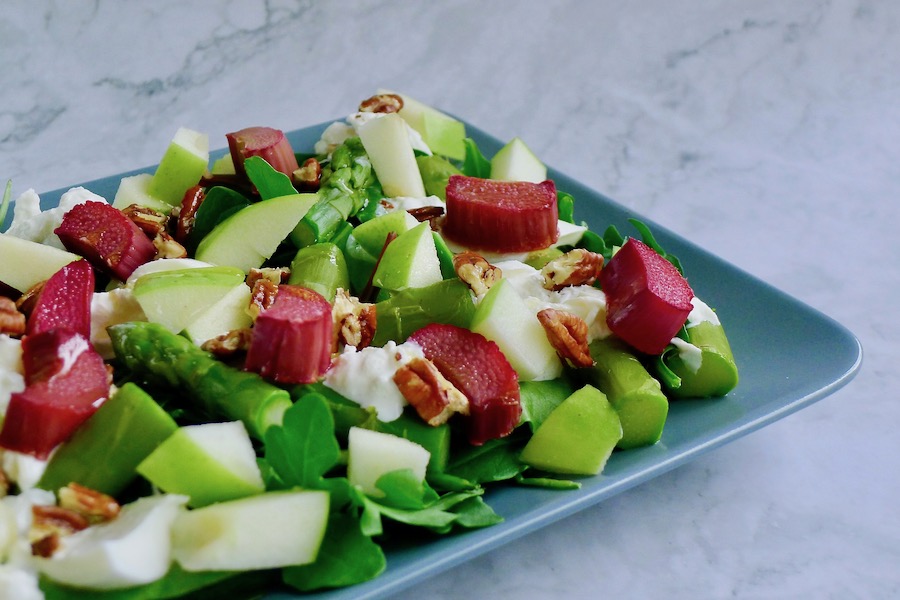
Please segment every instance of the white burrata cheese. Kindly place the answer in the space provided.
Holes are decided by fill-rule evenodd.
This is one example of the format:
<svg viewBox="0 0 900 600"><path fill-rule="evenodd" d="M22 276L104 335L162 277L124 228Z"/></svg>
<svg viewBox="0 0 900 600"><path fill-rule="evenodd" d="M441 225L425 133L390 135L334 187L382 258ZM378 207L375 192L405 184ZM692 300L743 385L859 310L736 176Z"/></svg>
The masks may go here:
<svg viewBox="0 0 900 600"><path fill-rule="evenodd" d="M345 122L333 122L323 132L320 138L314 145L314 152L320 155L324 154L330 155L333 150L345 142L349 138L358 136L358 127L373 119L381 117L388 113L358 112L348 116ZM432 152L419 133L404 121L412 148L430 156Z"/></svg>
<svg viewBox="0 0 900 600"><path fill-rule="evenodd" d="M0 463L8 479L16 483L20 490L28 490L35 489L46 469L48 460L40 459L30 455L10 450L2 450L0 453Z"/></svg>
<svg viewBox="0 0 900 600"><path fill-rule="evenodd" d="M407 402L394 382L393 377L397 370L415 358L424 358L424 354L419 346L410 342L399 344L389 340L383 347L368 347L358 351L353 347L349 346L340 354L324 377L324 384L364 408L372 407L376 410L377 418L384 422L393 421L401 415Z"/></svg>
<svg viewBox="0 0 900 600"><path fill-rule="evenodd" d="M504 260L492 264L501 270L503 278L508 281L530 309L535 313L548 308L569 312L581 318L588 326L588 341L609 336L610 332L606 324L606 298L604 293L599 289L589 285L570 286L557 291L548 290L543 287L543 277L540 271L520 261L514 260Z"/></svg>
<svg viewBox="0 0 900 600"><path fill-rule="evenodd" d="M12 338L5 334L0 334L0 415L4 415L9 403L11 394L23 391L25 387L21 343L19 339Z"/></svg>
<svg viewBox="0 0 900 600"><path fill-rule="evenodd" d="M88 201L96 201L105 202L105 199L82 187L74 187L63 193L57 206L47 210L42 211L40 205L40 199L33 189L29 189L18 197L13 204L13 219L6 233L24 239L64 249L63 244L53 231L61 224L64 214L75 206Z"/></svg>
<svg viewBox="0 0 900 600"><path fill-rule="evenodd" d="M691 299L692 309L687 317L686 327L690 328L704 322L709 322L717 326L721 324L715 312L696 296Z"/></svg>
<svg viewBox="0 0 900 600"><path fill-rule="evenodd" d="M720 322L715 312L696 296L691 299L692 308L685 323L685 328L689 329L698 325L704 322L708 322L718 326ZM677 348L678 354L688 368L695 373L700 369L702 362L702 350L698 347L677 337L670 341Z"/></svg>

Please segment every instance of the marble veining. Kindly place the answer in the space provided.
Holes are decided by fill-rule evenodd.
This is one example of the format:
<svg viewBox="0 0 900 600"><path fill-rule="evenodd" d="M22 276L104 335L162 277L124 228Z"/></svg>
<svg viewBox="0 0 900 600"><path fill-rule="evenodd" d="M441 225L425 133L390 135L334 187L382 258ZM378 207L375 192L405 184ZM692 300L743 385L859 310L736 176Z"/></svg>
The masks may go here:
<svg viewBox="0 0 900 600"><path fill-rule="evenodd" d="M884 0L739 0L631 2L563 0L506 2L366 0L348 3L279 0L128 3L9 0L0 11L0 179L12 178L14 191L48 190L154 163L178 126L207 131L216 146L224 146L224 133L254 123L290 129L343 116L377 87L396 88L458 115L501 138L520 136L548 163L838 320L860 337L866 353L861 373L848 387L802 411L636 488L401 592L397 598L785 598L900 598L900 478L893 463L900 452L897 358L900 354L900 322L894 298L900 291L897 226L900 214L900 4Z"/></svg>

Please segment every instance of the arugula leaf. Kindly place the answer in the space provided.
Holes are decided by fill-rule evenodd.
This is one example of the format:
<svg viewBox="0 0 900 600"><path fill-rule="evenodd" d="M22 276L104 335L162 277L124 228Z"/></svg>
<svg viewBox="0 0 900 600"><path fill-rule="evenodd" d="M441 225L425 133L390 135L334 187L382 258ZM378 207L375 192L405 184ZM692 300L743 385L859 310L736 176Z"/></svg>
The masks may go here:
<svg viewBox="0 0 900 600"><path fill-rule="evenodd" d="M386 567L386 559L381 547L368 536L364 534L358 519L344 514L332 514L316 560L314 564L283 568L282 575L284 583L300 591L306 592L318 589L349 586L373 579L382 573Z"/></svg>
<svg viewBox="0 0 900 600"><path fill-rule="evenodd" d="M418 479L411 469L400 469L386 473L380 477L376 483L376 487L386 495L378 500L379 504L399 509L416 510L421 509L438 500L439 496L428 484Z"/></svg>
<svg viewBox="0 0 900 600"><path fill-rule="evenodd" d="M12 181L8 179L3 196L2 201L0 201L0 226L2 226L6 216L11 199Z"/></svg>
<svg viewBox="0 0 900 600"><path fill-rule="evenodd" d="M561 191L557 191L558 218L563 221L574 224L574 197L569 193Z"/></svg>
<svg viewBox="0 0 900 600"><path fill-rule="evenodd" d="M284 414L281 426L271 426L264 435L265 447L264 458L285 485L316 489L325 489L333 484L323 482L324 474L339 463L340 457L340 448L334 433L334 422L326 400L321 394L311 393L304 396L292 405Z"/></svg>
<svg viewBox="0 0 900 600"><path fill-rule="evenodd" d="M252 156L245 159L243 165L248 177L259 193L261 199L268 199L297 193L289 176L275 169L264 159L258 156Z"/></svg>
<svg viewBox="0 0 900 600"><path fill-rule="evenodd" d="M513 478L527 468L518 458L521 449L518 436L514 435L503 438L490 440L481 446L471 446L456 454L453 460L446 469L447 473L475 483L484 483L504 480Z"/></svg>
<svg viewBox="0 0 900 600"><path fill-rule="evenodd" d="M212 231L214 227L229 216L250 204L250 200L241 194L229 188L222 186L215 186L208 190L195 216L194 226L189 236L189 249L193 252L199 244L202 239Z"/></svg>
<svg viewBox="0 0 900 600"><path fill-rule="evenodd" d="M520 381L520 399L522 407L522 423L528 423L532 431L536 431L550 413L575 391L575 387L567 380L562 378L552 380L538 381Z"/></svg>
<svg viewBox="0 0 900 600"><path fill-rule="evenodd" d="M493 510L484 500L482 496L474 496L465 499L452 507L452 512L458 515L455 524L462 527L471 529L485 527L503 522L504 519Z"/></svg>
<svg viewBox="0 0 900 600"><path fill-rule="evenodd" d="M516 483L526 486L539 487L550 489L567 490L578 489L582 486L580 482L549 477L531 477L517 476Z"/></svg>
<svg viewBox="0 0 900 600"><path fill-rule="evenodd" d="M473 139L467 137L464 141L465 151L465 157L462 167L462 171L464 175L472 177L486 178L490 178L491 166L490 161L484 156Z"/></svg>
<svg viewBox="0 0 900 600"><path fill-rule="evenodd" d="M684 274L682 266L678 258L673 255L668 253L659 245L648 226L635 218L629 218L629 222L637 229L641 236L643 242L675 266L679 273Z"/></svg>

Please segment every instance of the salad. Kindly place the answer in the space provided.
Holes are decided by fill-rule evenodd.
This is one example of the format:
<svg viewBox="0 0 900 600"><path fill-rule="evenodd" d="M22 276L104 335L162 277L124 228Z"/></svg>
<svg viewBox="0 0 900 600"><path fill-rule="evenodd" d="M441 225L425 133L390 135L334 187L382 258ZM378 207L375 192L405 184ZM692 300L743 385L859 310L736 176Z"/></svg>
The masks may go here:
<svg viewBox="0 0 900 600"><path fill-rule="evenodd" d="M206 135L179 128L154 172L125 177L112 200L77 187L63 194L58 207L43 211L32 189L12 201L9 184L0 207L0 223L12 208L13 220L0 238L0 484L0 596L22 598L163 598L284 588L304 592L349 586L380 576L392 545L494 525L504 518L490 507L490 488L503 485L574 489L582 477L597 476L614 453L659 442L671 400L726 395L738 382L738 373L721 321L691 287L679 261L660 247L647 225L632 219L634 233L592 229L576 219L577 199L548 179L547 168L518 137L488 159L466 133L464 123L402 94L382 91L362 102L352 116L329 125L313 148L293 148L281 130L253 126L226 135L229 151L212 161Z"/></svg>

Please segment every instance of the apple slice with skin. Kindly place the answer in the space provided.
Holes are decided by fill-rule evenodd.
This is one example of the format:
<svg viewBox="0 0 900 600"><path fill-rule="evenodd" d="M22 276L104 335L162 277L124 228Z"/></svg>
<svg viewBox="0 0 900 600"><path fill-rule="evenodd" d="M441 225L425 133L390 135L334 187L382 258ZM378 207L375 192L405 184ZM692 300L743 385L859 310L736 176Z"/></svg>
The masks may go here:
<svg viewBox="0 0 900 600"><path fill-rule="evenodd" d="M242 284L232 288L219 300L198 315L184 328L184 332L196 345L201 346L207 341L226 332L249 327L254 323L247 309L250 303L252 293L250 287Z"/></svg>
<svg viewBox="0 0 900 600"><path fill-rule="evenodd" d="M137 472L157 487L168 493L183 494L190 498L188 504L194 508L262 493L264 486L251 440L244 425L239 421L225 422L183 426L166 439L136 467Z"/></svg>
<svg viewBox="0 0 900 600"><path fill-rule="evenodd" d="M349 482L371 497L382 497L385 493L376 486L378 479L383 475L392 471L409 469L418 480L424 480L431 454L422 446L412 441L392 434L351 426L348 437L348 464L347 471Z"/></svg>
<svg viewBox="0 0 900 600"><path fill-rule="evenodd" d="M258 268L274 253L278 246L292 231L318 199L317 194L310 193L284 196L260 201L240 210L220 223L200 242L195 255L195 259L218 265L227 265L236 267L247 273L253 268Z"/></svg>
<svg viewBox="0 0 900 600"><path fill-rule="evenodd" d="M176 561L187 571L236 570L270 569L311 563L315 561L325 533L329 511L329 495L327 491L309 490L291 490L266 493L246 498L219 503L181 513L172 528L173 554Z"/></svg>
<svg viewBox="0 0 900 600"><path fill-rule="evenodd" d="M418 221L406 211L392 211L382 215L378 216L355 227L350 235L354 237L362 248L371 255L376 257L380 255L389 233L395 233L399 235L419 225Z"/></svg>
<svg viewBox="0 0 900 600"><path fill-rule="evenodd" d="M186 190L197 184L206 172L209 162L209 141L207 135L181 126L176 132L147 186L147 193L152 197L162 201L169 205L169 210L174 206L180 205Z"/></svg>
<svg viewBox="0 0 900 600"><path fill-rule="evenodd" d="M0 233L0 281L23 294L36 284L48 279L61 268L70 262L81 259L79 255L47 245Z"/></svg>
<svg viewBox="0 0 900 600"><path fill-rule="evenodd" d="M378 94L397 94L403 101L403 107L398 114L414 129L422 136L423 140L433 152L455 160L463 160L465 156L464 140L466 136L465 125L460 121L426 104L414 99L407 95L386 90L378 90Z"/></svg>
<svg viewBox="0 0 900 600"><path fill-rule="evenodd" d="M110 590L135 586L156 581L168 572L172 560L170 528L182 510L186 497L174 495L159 495L141 498L123 507L116 519L84 529L61 539L61 548L50 558L34 558L39 570L49 578L66 585L93 590Z"/></svg>
<svg viewBox="0 0 900 600"><path fill-rule="evenodd" d="M194 322L198 317L237 287L247 287L244 283L244 274L240 269L232 267L207 267L157 272L140 277L134 284L133 293L149 321L161 324L173 333L179 333Z"/></svg>
<svg viewBox="0 0 900 600"><path fill-rule="evenodd" d="M151 195L149 189L154 176L149 173L140 173L135 175L122 178L112 204L114 208L121 210L133 205L142 206L168 214L172 210L172 205Z"/></svg>
<svg viewBox="0 0 900 600"><path fill-rule="evenodd" d="M443 278L432 232L428 222L424 222L401 234L386 247L373 277L373 284L381 288L395 291L411 288L423 287L440 282Z"/></svg>
<svg viewBox="0 0 900 600"><path fill-rule="evenodd" d="M520 380L526 381L556 379L562 372L562 364L555 350L548 340L545 330L536 317L534 311L529 309L510 283L506 280L500 279L489 290L476 309L470 329L495 342L518 374Z"/></svg>
<svg viewBox="0 0 900 600"><path fill-rule="evenodd" d="M386 196L391 197L406 197L425 198L425 190L405 124L402 118L394 112L384 116L371 119L358 128L358 134L369 157Z"/></svg>
<svg viewBox="0 0 900 600"><path fill-rule="evenodd" d="M519 137L515 137L495 154L491 161L490 179L512 181L526 181L534 183L539 183L547 179L547 168Z"/></svg>
<svg viewBox="0 0 900 600"><path fill-rule="evenodd" d="M551 412L534 433L520 455L522 462L539 469L555 473L577 475L595 475L601 472L623 434L622 426L617 413L602 392L588 384L572 394Z"/></svg>

